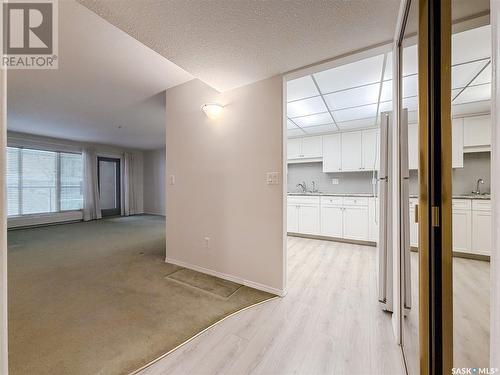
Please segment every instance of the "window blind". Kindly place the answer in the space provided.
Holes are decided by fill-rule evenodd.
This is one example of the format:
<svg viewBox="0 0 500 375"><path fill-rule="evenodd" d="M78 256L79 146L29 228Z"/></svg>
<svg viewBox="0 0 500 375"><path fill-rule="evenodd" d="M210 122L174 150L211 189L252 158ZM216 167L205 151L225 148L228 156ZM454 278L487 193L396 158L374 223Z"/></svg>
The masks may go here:
<svg viewBox="0 0 500 375"><path fill-rule="evenodd" d="M20 148L8 147L7 152L7 196L8 216L13 216L56 212L68 210L77 210L83 208L83 163L81 154L77 154Z"/></svg>

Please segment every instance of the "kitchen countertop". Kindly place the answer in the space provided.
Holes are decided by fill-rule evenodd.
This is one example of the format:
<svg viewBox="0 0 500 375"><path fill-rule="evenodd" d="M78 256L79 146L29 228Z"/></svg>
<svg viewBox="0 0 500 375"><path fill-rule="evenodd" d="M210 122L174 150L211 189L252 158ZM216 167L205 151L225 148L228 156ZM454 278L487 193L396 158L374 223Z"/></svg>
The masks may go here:
<svg viewBox="0 0 500 375"><path fill-rule="evenodd" d="M374 195L369 193L334 193L314 192L316 193L309 192L305 193L293 192L288 192L287 195L294 196L328 196L349 197L374 197Z"/></svg>
<svg viewBox="0 0 500 375"><path fill-rule="evenodd" d="M491 200L491 195L487 194L485 195L453 195L452 198L455 199L468 199L473 200L471 199L482 200ZM410 198L418 198L418 195L410 195Z"/></svg>

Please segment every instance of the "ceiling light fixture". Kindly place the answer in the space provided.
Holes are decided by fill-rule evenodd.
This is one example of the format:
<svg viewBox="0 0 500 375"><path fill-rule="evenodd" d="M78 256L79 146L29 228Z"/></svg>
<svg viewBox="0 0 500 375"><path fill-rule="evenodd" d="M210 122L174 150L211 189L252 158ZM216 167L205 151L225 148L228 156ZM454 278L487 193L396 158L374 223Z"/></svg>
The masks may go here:
<svg viewBox="0 0 500 375"><path fill-rule="evenodd" d="M214 120L218 119L221 116L224 106L221 105L216 103L209 103L202 105L202 107L201 108L208 118Z"/></svg>

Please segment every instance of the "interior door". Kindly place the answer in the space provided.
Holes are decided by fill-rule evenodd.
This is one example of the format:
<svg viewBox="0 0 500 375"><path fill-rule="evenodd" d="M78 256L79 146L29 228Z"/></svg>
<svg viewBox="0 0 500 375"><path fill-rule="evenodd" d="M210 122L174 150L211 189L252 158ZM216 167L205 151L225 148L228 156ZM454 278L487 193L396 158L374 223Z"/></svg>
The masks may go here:
<svg viewBox="0 0 500 375"><path fill-rule="evenodd" d="M121 215L120 176L120 159L103 157L98 157L98 179L100 198L100 204L102 215L103 217L108 216Z"/></svg>

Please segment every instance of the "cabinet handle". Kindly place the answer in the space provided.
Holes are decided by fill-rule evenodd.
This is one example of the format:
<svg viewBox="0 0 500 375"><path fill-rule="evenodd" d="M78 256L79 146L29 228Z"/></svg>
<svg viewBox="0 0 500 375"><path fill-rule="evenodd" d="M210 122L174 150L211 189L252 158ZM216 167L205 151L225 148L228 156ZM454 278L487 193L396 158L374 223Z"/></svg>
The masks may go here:
<svg viewBox="0 0 500 375"><path fill-rule="evenodd" d="M415 213L414 222L417 223L418 223L418 204L415 204Z"/></svg>

